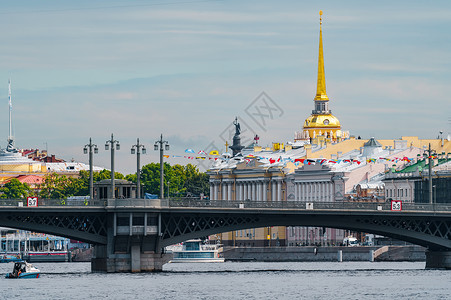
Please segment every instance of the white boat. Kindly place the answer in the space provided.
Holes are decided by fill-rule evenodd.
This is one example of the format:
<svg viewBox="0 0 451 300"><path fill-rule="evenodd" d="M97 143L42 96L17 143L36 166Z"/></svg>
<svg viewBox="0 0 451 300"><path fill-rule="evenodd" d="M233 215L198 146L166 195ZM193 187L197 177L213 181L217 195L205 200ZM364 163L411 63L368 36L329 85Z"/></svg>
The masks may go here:
<svg viewBox="0 0 451 300"><path fill-rule="evenodd" d="M31 264L25 261L19 261L21 262L16 262L14 265L13 272L6 274L5 278L39 278L40 274L40 270L35 267Z"/></svg>
<svg viewBox="0 0 451 300"><path fill-rule="evenodd" d="M173 252L173 259L169 262L173 263L178 262L224 262L224 258L221 256L222 250L219 245L215 244L202 244L202 242L199 238L194 240L189 240L180 245L171 246L167 248L168 252Z"/></svg>

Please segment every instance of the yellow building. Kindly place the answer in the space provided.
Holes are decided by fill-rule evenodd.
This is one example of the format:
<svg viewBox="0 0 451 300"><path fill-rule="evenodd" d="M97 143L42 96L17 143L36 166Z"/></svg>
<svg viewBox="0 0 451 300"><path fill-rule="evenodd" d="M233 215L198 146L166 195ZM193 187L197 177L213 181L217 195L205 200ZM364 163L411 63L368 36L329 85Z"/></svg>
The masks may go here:
<svg viewBox="0 0 451 300"><path fill-rule="evenodd" d="M7 181L20 175L43 175L47 173L47 169L44 163L38 161L34 161L24 156L18 151L14 152L9 152L3 148L0 152L0 185L4 184Z"/></svg>

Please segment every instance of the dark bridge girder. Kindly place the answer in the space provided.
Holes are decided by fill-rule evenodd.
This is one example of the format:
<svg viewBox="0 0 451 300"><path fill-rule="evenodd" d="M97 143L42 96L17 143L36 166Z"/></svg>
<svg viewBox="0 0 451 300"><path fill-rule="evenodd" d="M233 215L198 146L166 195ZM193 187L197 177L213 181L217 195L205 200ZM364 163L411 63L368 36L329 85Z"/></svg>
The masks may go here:
<svg viewBox="0 0 451 300"><path fill-rule="evenodd" d="M310 212L297 213L265 212L256 213L255 211L246 213L242 211L239 213L209 213L211 214L186 212L182 213L162 213L162 247L184 241L188 239L236 230L273 226L299 226L326 227L343 229L377 234L398 239L426 247L431 250L451 250L451 221L449 217L436 217L432 220L427 216L406 216L394 214L390 215L380 215L356 213L338 214Z"/></svg>
<svg viewBox="0 0 451 300"><path fill-rule="evenodd" d="M77 213L71 212L37 212L14 211L14 213L4 213L0 214L0 227L6 227L56 235L81 241L94 244L107 244L107 213L81 211Z"/></svg>

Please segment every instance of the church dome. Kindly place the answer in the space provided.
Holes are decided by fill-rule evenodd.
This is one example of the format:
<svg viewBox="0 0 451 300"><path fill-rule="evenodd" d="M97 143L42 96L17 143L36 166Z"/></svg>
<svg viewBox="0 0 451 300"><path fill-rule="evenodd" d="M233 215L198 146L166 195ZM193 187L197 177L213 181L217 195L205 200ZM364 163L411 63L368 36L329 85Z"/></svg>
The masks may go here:
<svg viewBox="0 0 451 300"><path fill-rule="evenodd" d="M333 129L339 128L337 129L341 128L340 122L339 121L336 117L331 114L322 114L320 115L312 115L310 116L305 120L303 128L305 129L314 128L318 129L320 128L329 129L335 128Z"/></svg>

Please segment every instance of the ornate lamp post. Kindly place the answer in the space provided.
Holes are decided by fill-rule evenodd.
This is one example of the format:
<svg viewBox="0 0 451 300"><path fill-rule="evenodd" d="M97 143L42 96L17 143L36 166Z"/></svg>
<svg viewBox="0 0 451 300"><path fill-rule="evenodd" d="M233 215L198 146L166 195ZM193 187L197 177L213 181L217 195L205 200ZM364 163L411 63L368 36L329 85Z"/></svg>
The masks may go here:
<svg viewBox="0 0 451 300"><path fill-rule="evenodd" d="M86 154L87 154L89 148L89 161L90 175L89 186L90 196L90 200L93 200L94 191L93 190L93 148L96 155L98 152L98 146L92 143L92 139L90 137L89 141L89 144L85 145L83 150L85 155Z"/></svg>
<svg viewBox="0 0 451 300"><path fill-rule="evenodd" d="M169 150L169 146L168 141L164 141L162 135L162 133L160 139L161 140L157 140L154 145L154 149L155 151L160 150L160 199L163 199L164 197L164 178L163 159L163 151L165 150L167 151ZM164 146L164 150L163 149Z"/></svg>
<svg viewBox="0 0 451 300"><path fill-rule="evenodd" d="M141 194L140 177L140 156L141 152L139 151L142 151L142 154L146 154L146 149L144 145L140 144L139 139L138 137L137 139L137 143L134 145L132 145L131 152L131 154L135 154L136 151L137 161L137 183L136 198L141 198Z"/></svg>
<svg viewBox="0 0 451 300"><path fill-rule="evenodd" d="M116 150L120 150L120 146L119 141L115 140L114 139L113 134L111 134L111 139L106 141L105 144L105 150L109 150L109 146L111 145L111 199L113 199L115 198L115 194L114 169L114 151L116 146Z"/></svg>

